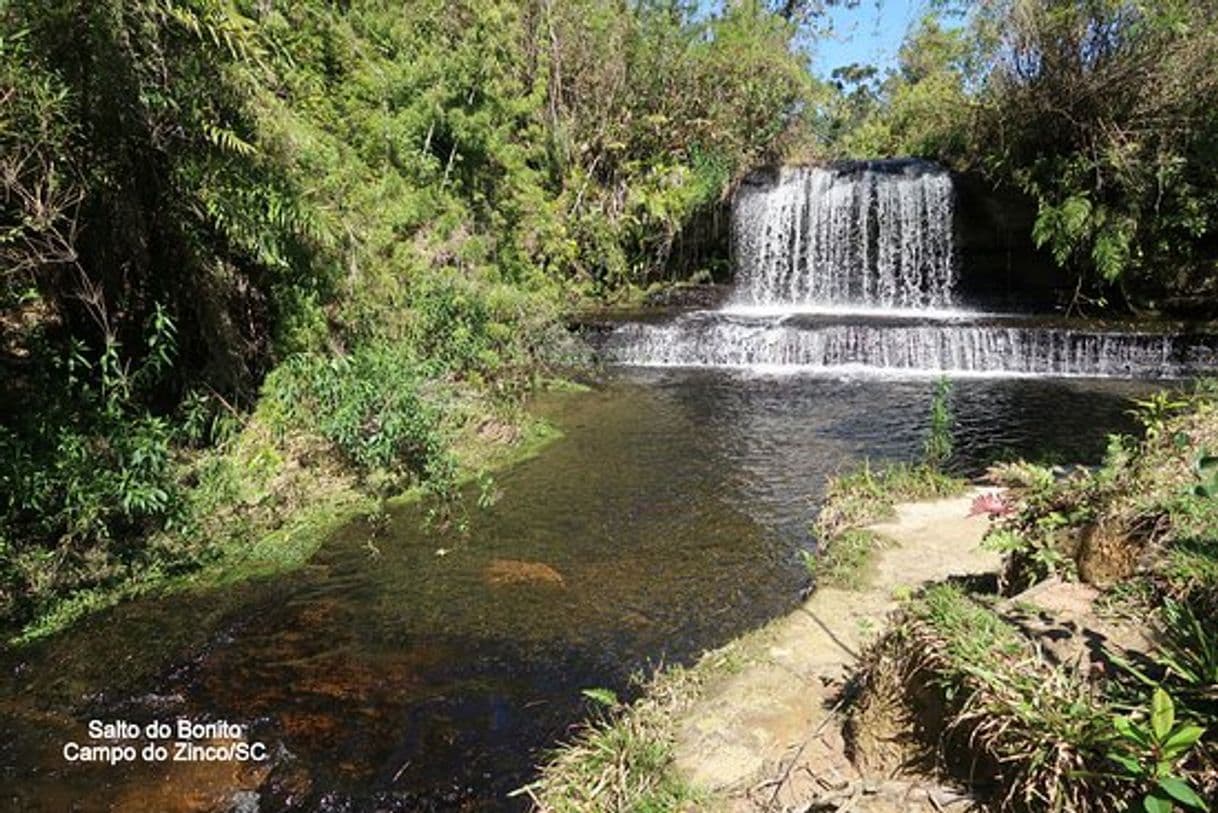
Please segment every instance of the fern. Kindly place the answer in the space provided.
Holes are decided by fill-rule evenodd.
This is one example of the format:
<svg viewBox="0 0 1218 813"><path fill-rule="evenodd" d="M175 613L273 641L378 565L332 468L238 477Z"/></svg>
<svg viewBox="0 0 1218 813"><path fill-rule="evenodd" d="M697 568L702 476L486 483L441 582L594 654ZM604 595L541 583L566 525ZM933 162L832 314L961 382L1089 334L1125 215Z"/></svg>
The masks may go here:
<svg viewBox="0 0 1218 813"><path fill-rule="evenodd" d="M254 157L258 152L254 145L243 139L230 129L214 124L204 123L203 130L209 142L224 152L245 157Z"/></svg>

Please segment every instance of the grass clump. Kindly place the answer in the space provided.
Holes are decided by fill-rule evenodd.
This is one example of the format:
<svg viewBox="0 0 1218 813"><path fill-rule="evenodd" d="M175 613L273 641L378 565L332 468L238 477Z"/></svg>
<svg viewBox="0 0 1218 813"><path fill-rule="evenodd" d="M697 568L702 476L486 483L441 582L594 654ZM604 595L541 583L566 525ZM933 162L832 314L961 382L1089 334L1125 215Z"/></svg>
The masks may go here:
<svg viewBox="0 0 1218 813"><path fill-rule="evenodd" d="M922 716L913 728L919 741L912 744L944 771L992 794L996 810L1116 811L1121 795L1107 774L1106 746L1112 739L1112 710L1094 695L1090 686L1065 668L1048 665L1028 640L993 610L952 584L934 586L906 605L890 629L865 653L861 685L897 685L907 694L906 706ZM900 676L896 682L886 678L883 670L895 670Z"/></svg>
<svg viewBox="0 0 1218 813"><path fill-rule="evenodd" d="M820 540L832 539L845 530L889 519L893 516L896 504L907 501L934 499L958 495L967 488L967 481L925 464L892 464L876 469L866 462L858 470L833 477L828 481L824 504L814 524L813 531Z"/></svg>
<svg viewBox="0 0 1218 813"><path fill-rule="evenodd" d="M598 688L583 692L601 708L569 742L556 748L540 766L538 779L513 794L527 796L536 813L676 813L680 811L717 809L705 791L689 785L677 772L674 763L678 721L716 682L745 668L772 644L775 627L773 623L738 637L720 648L707 651L691 667L671 666L656 672L649 680L637 679L641 686L640 697L631 704L620 704L615 694Z"/></svg>
<svg viewBox="0 0 1218 813"><path fill-rule="evenodd" d="M674 812L698 801L698 794L674 771L675 719L694 702L710 670L701 664L690 669L675 667L657 673L645 686L641 699L626 707L608 694L600 691L584 693L602 706L602 713L580 731L571 742L559 748L543 766L538 780L516 792L528 796L537 813L589 813L605 811L644 813Z"/></svg>
<svg viewBox="0 0 1218 813"><path fill-rule="evenodd" d="M857 590L862 589L869 582L873 568L873 554L888 544L883 536L862 528L848 528L833 538L833 542L821 553L801 552L805 566L816 584L820 586Z"/></svg>
<svg viewBox="0 0 1218 813"><path fill-rule="evenodd" d="M884 546L883 538L864 526L891 518L899 502L956 496L967 488L967 482L926 464L893 464L874 470L867 462L858 470L832 478L827 485L827 496L812 529L817 541L816 552L802 552L804 564L818 585L857 589L865 585L870 573L874 553Z"/></svg>

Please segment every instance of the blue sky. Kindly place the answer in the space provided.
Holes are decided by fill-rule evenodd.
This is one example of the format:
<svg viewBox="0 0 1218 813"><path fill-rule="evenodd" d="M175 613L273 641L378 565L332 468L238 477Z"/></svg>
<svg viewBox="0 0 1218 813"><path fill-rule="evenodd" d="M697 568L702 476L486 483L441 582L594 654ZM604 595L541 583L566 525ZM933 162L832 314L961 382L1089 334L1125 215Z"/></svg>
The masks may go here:
<svg viewBox="0 0 1218 813"><path fill-rule="evenodd" d="M814 45L812 67L818 75L825 77L836 67L857 62L877 65L882 70L895 66L899 47L910 25L917 21L924 7L922 0L862 0L854 9L839 7L833 8L828 15L833 31L826 36L818 38Z"/></svg>

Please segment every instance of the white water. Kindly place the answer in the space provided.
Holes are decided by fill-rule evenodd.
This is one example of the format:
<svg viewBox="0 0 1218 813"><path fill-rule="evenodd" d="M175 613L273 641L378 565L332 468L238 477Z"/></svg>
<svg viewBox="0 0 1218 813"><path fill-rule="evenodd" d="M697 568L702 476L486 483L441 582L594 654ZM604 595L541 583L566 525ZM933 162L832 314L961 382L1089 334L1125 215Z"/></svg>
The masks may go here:
<svg viewBox="0 0 1218 813"><path fill-rule="evenodd" d="M816 372L843 374L1094 377L1181 377L1218 366L1218 339L1095 327L1084 323L1043 325L1030 318L966 310L956 302L957 260L953 243L954 197L950 175L935 166L920 161L884 161L825 168L785 168L772 180L743 185L734 202L733 223L737 284L734 294L722 310L687 313L662 324L630 323L618 326L604 339L603 354L614 364L659 367L716 367L769 373Z"/></svg>
<svg viewBox="0 0 1218 813"><path fill-rule="evenodd" d="M729 303L717 311L701 311L697 313L717 313L729 316L786 318L807 315L896 319L958 321L983 317L991 319L1017 315L1013 314L990 313L959 308L885 308L877 306L855 305L787 305L783 304L767 305L741 305Z"/></svg>
<svg viewBox="0 0 1218 813"><path fill-rule="evenodd" d="M762 320L742 320L690 316L665 324L632 324L620 326L607 340L606 350L618 363L643 366L719 367L771 372L814 372L851 373L886 371L899 374L1036 375L1059 377L1176 377L1214 361L1214 351L1207 345L1190 343L1172 335L1112 331L1096 332L1037 327L940 324L891 325L859 324L804 325Z"/></svg>
<svg viewBox="0 0 1218 813"><path fill-rule="evenodd" d="M740 279L733 305L845 305L890 308L945 308L953 304L952 289L956 278L952 231L954 198L950 176L941 170L921 163L907 163L901 172L868 168L850 174L823 168L783 168L772 186L744 186L737 195L733 211L733 236Z"/></svg>

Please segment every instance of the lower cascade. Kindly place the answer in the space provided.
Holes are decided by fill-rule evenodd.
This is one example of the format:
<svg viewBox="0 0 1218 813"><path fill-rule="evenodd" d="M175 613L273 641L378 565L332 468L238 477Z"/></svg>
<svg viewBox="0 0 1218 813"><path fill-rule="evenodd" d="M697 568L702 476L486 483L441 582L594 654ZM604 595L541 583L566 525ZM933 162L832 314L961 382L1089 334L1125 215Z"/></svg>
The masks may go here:
<svg viewBox="0 0 1218 813"><path fill-rule="evenodd" d="M772 370L846 372L948 373L970 375L1042 375L1060 377L1179 377L1213 367L1218 361L1218 344L1208 338L1118 330L1089 330L1028 325L926 324L897 325L868 323L824 324L812 320L744 319L703 311L663 324L634 323L618 327L604 341L603 352L616 363L639 366L708 367Z"/></svg>
<svg viewBox="0 0 1218 813"><path fill-rule="evenodd" d="M1218 368L1218 335L1151 332L1139 327L1062 319L992 315L961 309L955 293L959 260L953 247L954 192L950 174L924 160L894 160L844 163L816 168L785 168L747 178L734 199L732 224L737 287L722 309L681 314L666 322L621 323L601 338L601 351L608 363L648 367L706 367L784 372L992 375L1025 375L1070 377L1175 378Z"/></svg>

